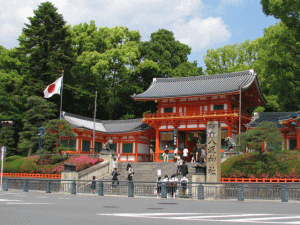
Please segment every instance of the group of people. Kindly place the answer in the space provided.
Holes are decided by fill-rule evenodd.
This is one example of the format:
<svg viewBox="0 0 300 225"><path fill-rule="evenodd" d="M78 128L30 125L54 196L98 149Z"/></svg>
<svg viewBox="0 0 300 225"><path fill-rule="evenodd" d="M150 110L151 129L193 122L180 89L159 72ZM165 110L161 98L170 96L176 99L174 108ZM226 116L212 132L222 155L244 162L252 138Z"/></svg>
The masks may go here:
<svg viewBox="0 0 300 225"><path fill-rule="evenodd" d="M201 157L204 159L206 155L206 151L204 147L198 149L194 148L191 153L191 162L194 163L199 162ZM169 158L169 154L170 150L169 151L168 145L166 145L164 151L163 155L164 161L164 162L168 162ZM187 162L188 157L189 153L188 147L186 145L185 148L183 150L182 160ZM174 160L175 162L180 158L178 154L178 148L175 148L174 153Z"/></svg>
<svg viewBox="0 0 300 225"><path fill-rule="evenodd" d="M162 193L162 186L165 185L166 189L167 198L175 198L177 194L178 196L179 194L179 190L181 185L183 195L184 195L188 194L187 189L188 191L187 187L188 179L184 176L182 177L180 181L180 186L179 186L179 181L175 173L169 179L168 175L165 175L165 177L163 180L160 175L157 180L157 187L155 191L156 191L157 197L161 197L160 196Z"/></svg>

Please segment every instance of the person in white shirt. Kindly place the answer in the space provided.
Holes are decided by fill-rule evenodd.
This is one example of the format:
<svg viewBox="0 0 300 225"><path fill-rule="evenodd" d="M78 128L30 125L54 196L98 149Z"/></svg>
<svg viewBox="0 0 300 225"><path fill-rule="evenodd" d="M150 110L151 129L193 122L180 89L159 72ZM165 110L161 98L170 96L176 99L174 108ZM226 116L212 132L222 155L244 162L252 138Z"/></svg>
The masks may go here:
<svg viewBox="0 0 300 225"><path fill-rule="evenodd" d="M167 198L169 198L170 186L170 182L169 184L170 178L169 180L168 175L165 175L165 177L162 182L165 183L166 190L167 196Z"/></svg>
<svg viewBox="0 0 300 225"><path fill-rule="evenodd" d="M171 177L171 184L172 188L171 192L174 199L176 196L177 188L178 180L176 176L176 174L173 174Z"/></svg>
<svg viewBox="0 0 300 225"><path fill-rule="evenodd" d="M186 146L183 150L183 160L186 161L187 160L188 152L189 152L187 147Z"/></svg>

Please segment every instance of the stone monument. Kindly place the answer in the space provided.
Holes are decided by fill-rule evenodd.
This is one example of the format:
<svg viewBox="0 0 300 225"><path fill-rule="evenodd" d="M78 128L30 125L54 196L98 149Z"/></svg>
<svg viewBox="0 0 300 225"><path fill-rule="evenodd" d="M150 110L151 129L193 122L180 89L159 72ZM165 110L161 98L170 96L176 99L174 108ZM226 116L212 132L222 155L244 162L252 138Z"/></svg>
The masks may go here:
<svg viewBox="0 0 300 225"><path fill-rule="evenodd" d="M221 123L216 121L209 121L207 125L207 160L206 167L206 182L221 182Z"/></svg>

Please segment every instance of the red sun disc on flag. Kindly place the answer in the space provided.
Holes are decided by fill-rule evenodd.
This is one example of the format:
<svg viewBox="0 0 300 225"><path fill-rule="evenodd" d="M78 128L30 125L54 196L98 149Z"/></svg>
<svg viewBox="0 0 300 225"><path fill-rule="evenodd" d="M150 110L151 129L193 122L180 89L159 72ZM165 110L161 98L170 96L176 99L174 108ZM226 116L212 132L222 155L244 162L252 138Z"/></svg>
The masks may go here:
<svg viewBox="0 0 300 225"><path fill-rule="evenodd" d="M50 93L54 92L55 88L55 84L51 84L48 88L48 93Z"/></svg>

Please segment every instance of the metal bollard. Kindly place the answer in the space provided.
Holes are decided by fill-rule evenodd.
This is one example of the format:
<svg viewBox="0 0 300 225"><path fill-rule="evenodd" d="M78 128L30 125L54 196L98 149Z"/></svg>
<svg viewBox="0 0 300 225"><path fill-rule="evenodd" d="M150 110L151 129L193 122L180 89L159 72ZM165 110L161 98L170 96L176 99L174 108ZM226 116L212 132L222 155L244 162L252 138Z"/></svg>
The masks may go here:
<svg viewBox="0 0 300 225"><path fill-rule="evenodd" d="M24 187L23 192L28 192L28 180L25 180L24 183Z"/></svg>
<svg viewBox="0 0 300 225"><path fill-rule="evenodd" d="M132 181L129 182L128 197L134 197L134 186Z"/></svg>
<svg viewBox="0 0 300 225"><path fill-rule="evenodd" d="M75 194L76 196L76 184L75 179L72 183L71 190L71 194Z"/></svg>
<svg viewBox="0 0 300 225"><path fill-rule="evenodd" d="M103 182L99 182L98 196L103 196Z"/></svg>
<svg viewBox="0 0 300 225"><path fill-rule="evenodd" d="M238 201L244 201L244 189L243 185L240 184L238 187Z"/></svg>
<svg viewBox="0 0 300 225"><path fill-rule="evenodd" d="M50 181L47 181L47 186L46 193L51 193L51 185Z"/></svg>
<svg viewBox="0 0 300 225"><path fill-rule="evenodd" d="M5 179L4 181L4 185L3 189L4 191L8 191L8 179Z"/></svg>
<svg viewBox="0 0 300 225"><path fill-rule="evenodd" d="M200 184L198 187L198 200L204 200L204 189L203 185Z"/></svg>
<svg viewBox="0 0 300 225"><path fill-rule="evenodd" d="M288 202L287 193L287 189L285 185L282 185L281 194L281 202Z"/></svg>
<svg viewBox="0 0 300 225"><path fill-rule="evenodd" d="M167 198L167 192L166 187L166 183L162 183L161 196L161 198Z"/></svg>

